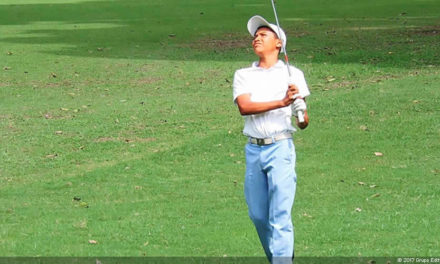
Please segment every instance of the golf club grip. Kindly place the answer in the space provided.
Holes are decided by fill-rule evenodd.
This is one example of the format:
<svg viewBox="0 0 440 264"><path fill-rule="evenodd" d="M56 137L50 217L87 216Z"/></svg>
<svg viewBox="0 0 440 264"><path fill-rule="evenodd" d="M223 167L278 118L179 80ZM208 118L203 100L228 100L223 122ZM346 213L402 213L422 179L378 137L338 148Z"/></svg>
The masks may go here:
<svg viewBox="0 0 440 264"><path fill-rule="evenodd" d="M303 111L299 111L297 112L298 118L299 123L304 123L305 119L304 121L304 115Z"/></svg>

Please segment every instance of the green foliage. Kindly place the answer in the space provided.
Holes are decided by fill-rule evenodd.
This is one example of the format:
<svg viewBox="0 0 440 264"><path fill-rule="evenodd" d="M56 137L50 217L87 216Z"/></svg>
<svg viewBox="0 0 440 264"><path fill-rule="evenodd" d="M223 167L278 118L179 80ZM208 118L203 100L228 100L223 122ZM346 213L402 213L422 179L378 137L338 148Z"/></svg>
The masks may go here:
<svg viewBox="0 0 440 264"><path fill-rule="evenodd" d="M0 7L0 256L262 256L263 252L248 216L243 194L244 155L242 150L246 140L241 134L243 122L232 100L232 79L235 69L248 66L255 59L245 25L250 15L259 14L274 20L269 1L176 1L115 0L111 1L47 0L3 0ZM437 181L440 170L439 126L440 7L436 1L346 1L299 0L295 1L277 1L280 21L289 36L288 50L292 63L304 71L312 92L308 104L311 121L309 128L296 134L298 184L294 211L296 256L433 256L439 254L439 188Z"/></svg>

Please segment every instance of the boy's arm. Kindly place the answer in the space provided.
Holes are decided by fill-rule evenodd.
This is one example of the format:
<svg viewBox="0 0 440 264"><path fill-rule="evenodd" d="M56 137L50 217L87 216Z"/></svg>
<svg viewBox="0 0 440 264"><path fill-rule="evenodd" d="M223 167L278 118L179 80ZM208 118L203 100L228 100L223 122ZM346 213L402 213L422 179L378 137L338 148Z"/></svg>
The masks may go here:
<svg viewBox="0 0 440 264"><path fill-rule="evenodd" d="M243 94L237 97L236 100L241 115L248 115L257 114L276 109L288 106L293 103L294 99L294 95L298 93L298 89L295 85L291 85L287 91L285 97L281 100L272 101L266 102L255 102L251 101L251 94Z"/></svg>
<svg viewBox="0 0 440 264"><path fill-rule="evenodd" d="M301 124L298 120L298 118L296 118L296 122L297 126L301 129L304 129L308 126L309 122L309 117L307 113L307 110L305 110L304 113L304 122L302 123Z"/></svg>

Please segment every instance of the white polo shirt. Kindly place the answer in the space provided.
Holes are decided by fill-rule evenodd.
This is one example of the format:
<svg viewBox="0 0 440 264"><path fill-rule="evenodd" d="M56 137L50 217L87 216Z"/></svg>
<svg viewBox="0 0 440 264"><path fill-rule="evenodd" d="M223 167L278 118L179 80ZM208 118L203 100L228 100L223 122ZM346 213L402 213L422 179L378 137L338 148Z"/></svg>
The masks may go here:
<svg viewBox="0 0 440 264"><path fill-rule="evenodd" d="M251 67L238 70L235 72L233 84L233 100L236 101L237 97L243 94L250 94L252 102L265 102L283 99L288 88L289 78L287 67L283 61L279 60L275 65L268 69L262 68L258 66L259 62L254 62ZM292 111L290 106L288 106L257 114L244 116L245 123L243 133L244 135L257 138L268 138L286 132L291 133L297 131L292 125ZM310 95L310 93L302 71L293 66L290 66L293 82L299 89L299 93L304 97Z"/></svg>

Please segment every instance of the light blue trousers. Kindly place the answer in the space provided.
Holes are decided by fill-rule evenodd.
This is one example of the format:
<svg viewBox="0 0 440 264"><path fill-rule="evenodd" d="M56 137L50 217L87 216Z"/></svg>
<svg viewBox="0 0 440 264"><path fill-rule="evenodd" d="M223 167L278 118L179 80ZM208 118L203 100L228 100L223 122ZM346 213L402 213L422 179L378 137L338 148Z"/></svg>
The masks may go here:
<svg viewBox="0 0 440 264"><path fill-rule="evenodd" d="M291 217L291 212L293 205L296 187L296 180L295 165L296 157L294 144L292 139L285 139L266 146L261 146L249 143L245 146L246 159L245 192L245 196L249 211L249 215L255 226L266 255L269 260L273 263L291 263L294 252L294 232Z"/></svg>

